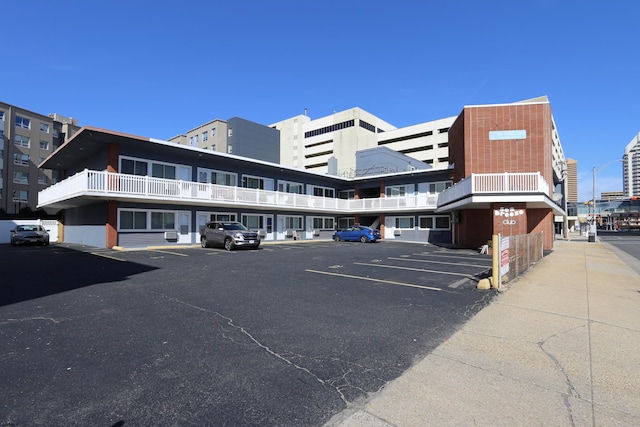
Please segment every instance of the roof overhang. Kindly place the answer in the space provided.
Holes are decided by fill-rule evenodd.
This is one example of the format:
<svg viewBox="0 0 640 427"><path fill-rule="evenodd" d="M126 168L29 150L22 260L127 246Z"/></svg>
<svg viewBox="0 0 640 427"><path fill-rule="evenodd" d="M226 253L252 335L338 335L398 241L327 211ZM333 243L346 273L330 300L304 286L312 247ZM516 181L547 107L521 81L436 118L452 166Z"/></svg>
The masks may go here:
<svg viewBox="0 0 640 427"><path fill-rule="evenodd" d="M565 211L550 198L545 194L520 194L516 193L510 194L472 194L437 208L435 213L449 213L455 211L473 209L491 209L493 205L497 203L506 205L513 204L525 204L527 209L551 209L555 215L565 215Z"/></svg>

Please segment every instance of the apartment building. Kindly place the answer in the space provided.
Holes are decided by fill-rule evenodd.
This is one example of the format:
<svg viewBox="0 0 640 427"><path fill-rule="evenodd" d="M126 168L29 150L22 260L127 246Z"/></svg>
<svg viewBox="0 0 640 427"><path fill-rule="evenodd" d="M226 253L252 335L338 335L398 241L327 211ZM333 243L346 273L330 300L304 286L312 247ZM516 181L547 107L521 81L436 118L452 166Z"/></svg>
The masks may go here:
<svg viewBox="0 0 640 427"><path fill-rule="evenodd" d="M227 120L215 119L168 140L170 142L202 148L213 151L241 156L276 163L280 162L280 132L276 129L237 117L233 117Z"/></svg>
<svg viewBox="0 0 640 427"><path fill-rule="evenodd" d="M57 181L59 174L49 169L45 169L38 167L65 139L79 129L77 120L54 114L47 116L5 103L0 103L0 210L10 214L14 214L25 208L36 210L38 198L38 192ZM56 210L46 209L52 215Z"/></svg>
<svg viewBox="0 0 640 427"><path fill-rule="evenodd" d="M626 145L623 156L623 186L624 196L628 198L640 196L640 132Z"/></svg>

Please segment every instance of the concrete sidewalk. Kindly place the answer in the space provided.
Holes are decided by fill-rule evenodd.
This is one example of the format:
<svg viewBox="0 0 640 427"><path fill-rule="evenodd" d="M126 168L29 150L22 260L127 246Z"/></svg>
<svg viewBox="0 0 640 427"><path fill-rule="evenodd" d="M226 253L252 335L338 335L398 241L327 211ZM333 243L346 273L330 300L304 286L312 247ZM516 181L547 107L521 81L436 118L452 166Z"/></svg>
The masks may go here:
<svg viewBox="0 0 640 427"><path fill-rule="evenodd" d="M520 278L506 285L507 289L438 348L363 404L353 406L332 419L326 426L352 427L467 426L640 426L640 275L621 260L607 244L560 240L555 242L554 251Z"/></svg>

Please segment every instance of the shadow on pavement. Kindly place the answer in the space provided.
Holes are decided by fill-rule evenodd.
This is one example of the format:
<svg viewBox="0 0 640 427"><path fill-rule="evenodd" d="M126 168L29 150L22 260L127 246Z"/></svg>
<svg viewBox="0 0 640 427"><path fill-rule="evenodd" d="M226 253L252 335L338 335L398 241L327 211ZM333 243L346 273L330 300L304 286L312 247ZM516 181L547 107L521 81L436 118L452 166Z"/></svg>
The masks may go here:
<svg viewBox="0 0 640 427"><path fill-rule="evenodd" d="M98 284L121 281L130 276L154 270L154 267L97 256L91 253L60 246L53 245L45 247L41 246L25 246L13 247L9 245L0 245L0 262L2 279L0 283L0 306L3 306Z"/></svg>

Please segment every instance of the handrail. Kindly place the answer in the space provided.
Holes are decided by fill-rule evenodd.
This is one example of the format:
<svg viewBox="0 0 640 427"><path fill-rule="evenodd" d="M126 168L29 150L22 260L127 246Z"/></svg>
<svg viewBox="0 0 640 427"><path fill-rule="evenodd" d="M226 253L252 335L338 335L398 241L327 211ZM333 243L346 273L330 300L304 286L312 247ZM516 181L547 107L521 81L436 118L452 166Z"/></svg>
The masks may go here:
<svg viewBox="0 0 640 427"><path fill-rule="evenodd" d="M253 207L271 207L277 209L286 209L322 212L337 212L348 213L403 210L435 209L437 202L437 194L413 194L402 197L389 197L354 199L345 199L322 197L311 195L273 191L150 177L101 171L94 171L86 169L70 177L41 191L39 195L39 206L46 206L83 195L114 198L161 200L169 202L181 201L196 204L234 205Z"/></svg>

